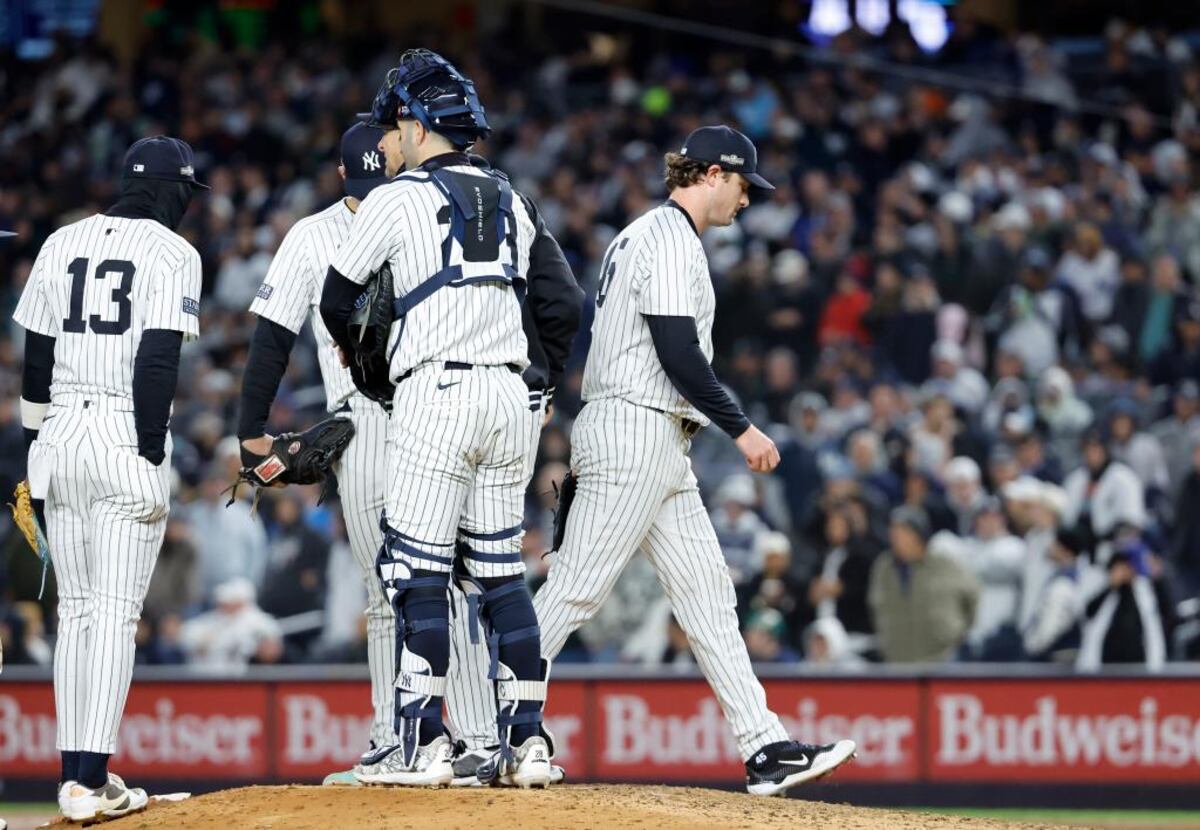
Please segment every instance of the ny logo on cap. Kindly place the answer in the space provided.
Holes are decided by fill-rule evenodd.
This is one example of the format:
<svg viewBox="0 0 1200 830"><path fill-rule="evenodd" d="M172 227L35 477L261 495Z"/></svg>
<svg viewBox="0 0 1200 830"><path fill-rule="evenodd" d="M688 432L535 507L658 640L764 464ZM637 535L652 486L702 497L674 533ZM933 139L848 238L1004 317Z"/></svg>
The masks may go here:
<svg viewBox="0 0 1200 830"><path fill-rule="evenodd" d="M380 169L381 165L377 151L364 151L362 159L363 169L370 171L374 171Z"/></svg>

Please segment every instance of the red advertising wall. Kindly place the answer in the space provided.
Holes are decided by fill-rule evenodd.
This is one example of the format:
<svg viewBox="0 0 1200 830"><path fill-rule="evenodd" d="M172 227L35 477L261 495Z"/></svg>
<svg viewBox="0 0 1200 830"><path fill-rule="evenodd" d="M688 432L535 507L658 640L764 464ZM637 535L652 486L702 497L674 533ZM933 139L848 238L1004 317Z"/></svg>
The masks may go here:
<svg viewBox="0 0 1200 830"><path fill-rule="evenodd" d="M792 736L814 743L848 736L859 743L858 761L838 773L845 782L984 782L1200 784L1200 679L862 679L765 681L769 702ZM349 768L364 747L369 723L369 687L363 681L303 682L228 682L135 683L120 731L116 768L139 779L293 781L317 780L331 770ZM557 738L558 759L575 779L738 784L743 778L740 755L713 695L702 681L682 678L642 680L561 680L552 684L546 722ZM55 779L58 773L52 689L47 682L0 682L0 777Z"/></svg>
<svg viewBox="0 0 1200 830"><path fill-rule="evenodd" d="M1200 680L1143 681L1090 679L1051 681L931 681L928 688L929 776L934 781L1029 781L1067 783L1099 782L1130 783L1132 771L1138 783L1200 783Z"/></svg>

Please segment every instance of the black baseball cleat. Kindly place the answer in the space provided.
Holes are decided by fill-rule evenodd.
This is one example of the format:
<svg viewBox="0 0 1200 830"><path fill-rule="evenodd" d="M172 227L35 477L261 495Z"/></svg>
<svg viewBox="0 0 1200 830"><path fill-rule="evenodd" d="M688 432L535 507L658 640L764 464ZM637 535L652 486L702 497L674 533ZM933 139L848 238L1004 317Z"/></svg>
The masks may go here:
<svg viewBox="0 0 1200 830"><path fill-rule="evenodd" d="M855 756L857 746L852 740L840 740L832 744L824 745L813 745L790 741L769 744L760 749L746 764L747 789L752 795L768 796L781 795L792 786L822 778Z"/></svg>

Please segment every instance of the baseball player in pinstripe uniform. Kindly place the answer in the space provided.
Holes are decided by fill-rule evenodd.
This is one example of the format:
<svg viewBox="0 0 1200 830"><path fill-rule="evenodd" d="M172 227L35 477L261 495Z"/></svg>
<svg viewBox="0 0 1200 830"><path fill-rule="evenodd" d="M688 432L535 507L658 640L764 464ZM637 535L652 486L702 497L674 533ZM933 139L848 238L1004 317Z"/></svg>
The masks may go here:
<svg viewBox="0 0 1200 830"><path fill-rule="evenodd" d="M396 745L385 748L355 769L363 782L439 787L453 780L452 751L441 717L450 652L448 587L452 572L473 595L470 625L485 624L495 688L499 745L493 777L521 786L545 786L551 781L551 747L541 724L549 666L540 657L539 633L520 558L524 488L530 477L529 461L540 423L531 414L529 389L520 377L530 363L521 312L535 230L533 218L503 177L473 165L463 151L490 129L472 84L441 57L425 50L408 50L390 73L375 100L371 121L386 130L382 144L391 171L407 162L409 170L369 194L328 272L320 306L328 330L346 355L355 353L348 324L364 285L386 264L394 277L396 322L390 327L388 377L395 385L387 455L386 530L377 565L385 591L397 614Z"/></svg>
<svg viewBox="0 0 1200 830"><path fill-rule="evenodd" d="M708 227L729 225L747 204L749 187L772 188L757 172L756 149L747 137L729 127L719 126L694 130L679 152L667 155L668 201L634 221L612 241L601 266L591 344L583 379L584 407L573 427L571 468L577 487L566 518L564 541L552 558L546 583L535 597L545 658L555 657L571 633L598 611L631 556L640 548L656 570L699 664L715 693L746 760L748 790L754 794L775 795L798 783L821 777L851 758L856 748L851 740L816 747L792 741L767 703L739 632L733 583L698 490L688 455L692 436L711 421L732 437L753 472L770 472L780 461L775 444L749 421L716 380L711 367L714 293L700 236Z"/></svg>
<svg viewBox="0 0 1200 830"><path fill-rule="evenodd" d="M527 339L530 364L522 376L530 392L530 418L538 432L551 416L552 396L564 370L579 324L584 297L560 248L531 200L518 193L535 224L535 237L529 255L526 295L522 308L523 329ZM495 755L497 748L496 705L491 684L484 682L489 670L488 648L472 642L468 621L471 615L465 592L456 589L452 591L451 657L448 674L447 711L455 739L452 786L478 785L478 769ZM526 487L534 469L538 446L537 440L530 445L526 466ZM551 784L559 783L565 774L561 766L553 765L551 771ZM486 160L471 154L470 162L481 169L490 168Z"/></svg>
<svg viewBox="0 0 1200 830"><path fill-rule="evenodd" d="M21 411L29 446L28 468L32 498L43 500L48 542L58 584L58 636L53 663L58 746L62 757L62 783L57 797L62 814L73 821L123 815L147 805L147 795L107 771L129 689L134 661L134 636L143 601L164 536L169 505L170 440L168 422L176 383L181 342L199 335L200 255L175 231L197 187L190 146L177 139L159 136L136 141L124 158L120 200L107 211L56 230L41 248L13 318L27 330Z"/></svg>
<svg viewBox="0 0 1200 830"><path fill-rule="evenodd" d="M299 332L311 314L328 411L342 413L355 425L355 436L334 469L352 554L359 565L367 591L367 642L373 716L367 753L396 742L392 731L395 669L394 640L395 616L375 574L375 559L380 540L379 525L385 487L384 446L388 420L386 410L357 392L316 309L329 264L346 237L361 200L377 186L388 182L379 145L382 131L357 123L342 135L339 172L344 182L345 197L326 209L298 221L286 235L249 309L259 317L243 378L238 432L248 465L270 451L272 437L264 432L269 412ZM358 783L349 771L331 774L324 783Z"/></svg>

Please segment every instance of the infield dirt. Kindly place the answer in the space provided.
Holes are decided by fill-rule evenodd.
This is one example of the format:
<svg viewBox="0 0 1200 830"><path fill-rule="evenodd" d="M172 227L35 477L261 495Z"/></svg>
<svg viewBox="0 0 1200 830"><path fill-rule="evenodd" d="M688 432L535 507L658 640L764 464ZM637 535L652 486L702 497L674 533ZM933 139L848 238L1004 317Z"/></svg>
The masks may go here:
<svg viewBox="0 0 1200 830"><path fill-rule="evenodd" d="M1019 824L993 820L881 810L793 799L758 799L745 794L693 788L604 785L564 785L543 792L488 789L425 790L393 788L345 788L302 786L247 787L198 796L183 802L156 804L142 813L103 823L104 830L209 830L352 830L385 828L420 830L458 828L509 827L586 828L656 830L725 830L729 828L828 828L832 830L1004 830L1063 827L1049 824Z"/></svg>

